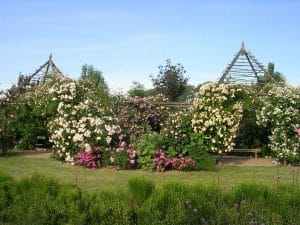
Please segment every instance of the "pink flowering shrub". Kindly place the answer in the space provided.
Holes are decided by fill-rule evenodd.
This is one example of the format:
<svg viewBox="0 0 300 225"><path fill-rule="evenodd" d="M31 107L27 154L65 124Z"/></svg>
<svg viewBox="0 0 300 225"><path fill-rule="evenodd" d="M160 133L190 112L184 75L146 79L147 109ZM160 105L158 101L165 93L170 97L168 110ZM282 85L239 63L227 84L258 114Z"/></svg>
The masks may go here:
<svg viewBox="0 0 300 225"><path fill-rule="evenodd" d="M296 136L299 137L300 137L300 128L296 129Z"/></svg>
<svg viewBox="0 0 300 225"><path fill-rule="evenodd" d="M123 131L126 133L127 137L125 137L126 140L131 142L131 143L140 138L146 131L149 125L153 131L159 132L161 128L162 124L164 124L166 120L169 116L170 112L169 108L163 105L154 104L154 102L158 102L163 103L169 101L162 95L160 94L154 97L153 96L141 98L139 97L131 98L121 107L120 112L117 116L120 125Z"/></svg>
<svg viewBox="0 0 300 225"><path fill-rule="evenodd" d="M195 168L195 166L196 162L193 159L189 158L184 158L182 154L180 154L178 158L174 158L172 161L172 165L175 170L185 171L189 171Z"/></svg>
<svg viewBox="0 0 300 225"><path fill-rule="evenodd" d="M118 169L128 169L135 168L137 165L137 151L133 149L133 145L127 145L124 141L120 143L120 144L117 149L112 150L110 158L110 163L116 166L117 166Z"/></svg>
<svg viewBox="0 0 300 225"><path fill-rule="evenodd" d="M182 171L186 171L194 169L195 165L195 161L193 159L189 158L183 158L185 157L181 154L177 157L173 158L173 159L168 157L163 150L159 149L157 149L153 158L152 157L152 161L155 167L156 171L161 172L162 172L169 168L173 168L173 169Z"/></svg>
<svg viewBox="0 0 300 225"><path fill-rule="evenodd" d="M153 158L152 157L152 162L154 163L156 171L161 172L163 172L166 168L171 167L172 163L172 160L167 156L163 150L159 149L157 149Z"/></svg>
<svg viewBox="0 0 300 225"><path fill-rule="evenodd" d="M79 165L83 165L90 168L96 168L101 166L102 153L102 149L99 147L93 147L95 148L90 148L85 150L82 152L80 152L74 156L75 162L75 164Z"/></svg>

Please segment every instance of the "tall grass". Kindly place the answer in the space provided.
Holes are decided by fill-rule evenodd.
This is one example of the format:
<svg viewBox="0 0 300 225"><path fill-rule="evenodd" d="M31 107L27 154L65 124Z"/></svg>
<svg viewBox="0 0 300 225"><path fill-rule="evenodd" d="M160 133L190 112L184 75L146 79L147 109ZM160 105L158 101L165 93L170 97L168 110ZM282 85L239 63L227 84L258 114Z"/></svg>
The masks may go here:
<svg viewBox="0 0 300 225"><path fill-rule="evenodd" d="M151 196L154 191L154 185L153 181L148 180L142 177L137 177L130 179L128 182L128 190L130 195L132 199L142 202Z"/></svg>
<svg viewBox="0 0 300 225"><path fill-rule="evenodd" d="M283 225L300 224L300 188L296 185L279 185L275 189L256 183L246 183L239 185L228 191L224 191L216 185L195 185L191 186L180 183L169 183L161 187L155 187L153 182L141 177L134 177L128 181L128 191L103 191L92 193L82 192L75 184L61 183L51 178L40 175L36 175L16 181L4 174L0 173L0 224L37 224L41 225L60 224L78 224L82 225L86 224L165 224L175 225L188 224L236 225L251 224L262 224Z"/></svg>

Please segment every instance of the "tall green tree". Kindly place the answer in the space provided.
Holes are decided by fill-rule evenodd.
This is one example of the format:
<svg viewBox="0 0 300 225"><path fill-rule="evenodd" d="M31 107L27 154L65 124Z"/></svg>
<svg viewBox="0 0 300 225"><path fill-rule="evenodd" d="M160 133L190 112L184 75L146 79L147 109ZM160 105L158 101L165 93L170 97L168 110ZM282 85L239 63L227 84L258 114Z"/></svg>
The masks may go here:
<svg viewBox="0 0 300 225"><path fill-rule="evenodd" d="M275 71L275 67L274 63L270 62L268 65L267 72L264 76L260 78L259 82L260 84L277 83L281 83L285 84L286 83L286 79L284 75L281 72Z"/></svg>
<svg viewBox="0 0 300 225"><path fill-rule="evenodd" d="M179 97L178 101L180 102L184 102L191 103L193 100L195 96L196 90L198 90L194 85L188 84L187 84L185 92Z"/></svg>
<svg viewBox="0 0 300 225"><path fill-rule="evenodd" d="M88 65L86 64L82 66L81 77L82 78L87 78L93 80L94 83L95 81L96 86L98 86L108 92L109 88L108 89L108 85L105 80L103 76L102 71L99 70L93 67L95 66L91 65Z"/></svg>
<svg viewBox="0 0 300 225"><path fill-rule="evenodd" d="M142 97L152 96L154 94L154 90L152 89L146 89L144 85L138 82L134 81L133 81L131 86L127 93L130 98L139 97L144 98Z"/></svg>
<svg viewBox="0 0 300 225"><path fill-rule="evenodd" d="M156 93L161 93L168 97L170 101L178 101L180 97L184 94L187 88L187 86L188 78L185 76L186 72L184 68L181 64L172 65L171 61L172 60L168 59L165 66L160 65L158 68L159 68L159 72L157 76L158 77L155 77L151 76L152 82Z"/></svg>
<svg viewBox="0 0 300 225"><path fill-rule="evenodd" d="M275 82L280 82L284 83L286 82L286 78L285 77L281 72L275 71L275 67L274 63L270 62L268 65L268 72L271 77L272 77Z"/></svg>

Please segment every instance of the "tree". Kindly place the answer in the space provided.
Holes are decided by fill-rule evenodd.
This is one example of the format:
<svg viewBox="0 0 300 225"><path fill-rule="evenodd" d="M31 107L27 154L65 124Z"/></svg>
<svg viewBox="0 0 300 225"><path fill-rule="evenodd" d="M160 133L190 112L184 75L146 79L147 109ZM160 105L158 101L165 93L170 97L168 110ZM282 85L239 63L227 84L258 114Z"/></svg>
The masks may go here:
<svg viewBox="0 0 300 225"><path fill-rule="evenodd" d="M286 83L286 79L284 75L281 72L275 71L275 67L274 63L271 63L271 61L268 65L267 74L264 75L259 81L259 83Z"/></svg>
<svg viewBox="0 0 300 225"><path fill-rule="evenodd" d="M159 68L159 72L156 78L152 77L154 76L149 76L151 77L155 92L157 93L161 93L168 97L170 101L178 101L180 97L184 94L187 88L187 84L188 78L184 77L186 72L184 68L181 64L173 65L172 66L171 61L172 60L168 59L165 66L160 65L158 68Z"/></svg>
<svg viewBox="0 0 300 225"><path fill-rule="evenodd" d="M195 96L196 90L199 90L197 89L196 88L196 87L190 84L187 84L185 92L182 94L178 100L181 102L185 102L190 103L192 102Z"/></svg>
<svg viewBox="0 0 300 225"><path fill-rule="evenodd" d="M81 77L81 78L85 78L92 79L95 83L98 86L102 88L106 91L108 92L109 88L108 89L108 85L105 80L103 76L102 71L99 70L95 68L91 65L88 65L86 64L82 66Z"/></svg>
<svg viewBox="0 0 300 225"><path fill-rule="evenodd" d="M275 71L275 67L274 63L271 63L271 61L268 65L268 71L269 75L273 78L275 82L280 82L284 83L286 82L286 78L285 77L281 72Z"/></svg>
<svg viewBox="0 0 300 225"><path fill-rule="evenodd" d="M139 97L144 98L142 97L152 96L153 94L153 89L146 89L143 84L139 83L140 82L133 81L131 87L128 91L128 95L130 98Z"/></svg>

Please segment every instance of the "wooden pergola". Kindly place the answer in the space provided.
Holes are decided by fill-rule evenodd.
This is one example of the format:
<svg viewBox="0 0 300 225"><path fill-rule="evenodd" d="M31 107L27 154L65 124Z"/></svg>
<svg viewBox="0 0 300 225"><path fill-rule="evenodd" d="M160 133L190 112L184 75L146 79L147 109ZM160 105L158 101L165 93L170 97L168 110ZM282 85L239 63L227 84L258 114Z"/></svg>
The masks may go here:
<svg viewBox="0 0 300 225"><path fill-rule="evenodd" d="M243 42L240 49L231 62L224 71L221 77L218 82L219 84L222 83L233 83L250 84L254 84L258 82L261 78L265 76L269 76L268 72L265 68L250 52L245 49L244 44Z"/></svg>
<svg viewBox="0 0 300 225"><path fill-rule="evenodd" d="M45 80L48 78L46 77L52 76L65 77L63 73L59 70L55 64L52 59L52 55L50 53L49 59L42 65L32 74L29 76L31 85L32 84L37 84L45 82Z"/></svg>

